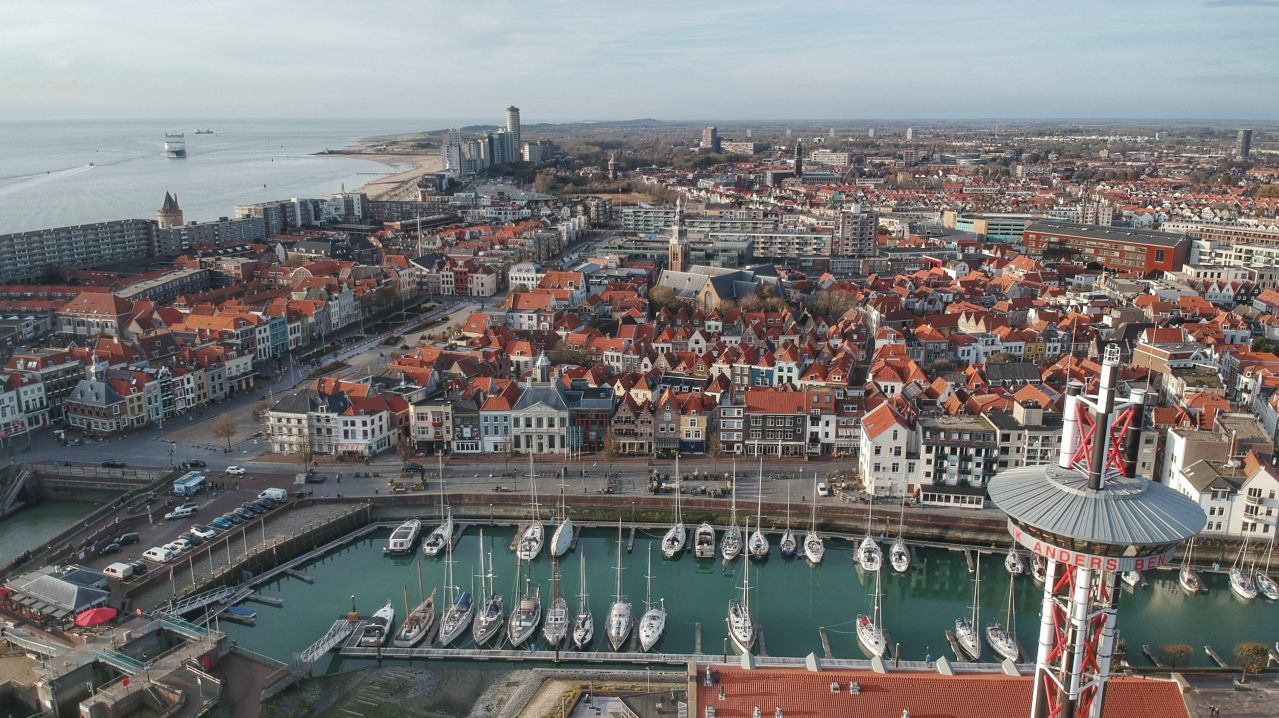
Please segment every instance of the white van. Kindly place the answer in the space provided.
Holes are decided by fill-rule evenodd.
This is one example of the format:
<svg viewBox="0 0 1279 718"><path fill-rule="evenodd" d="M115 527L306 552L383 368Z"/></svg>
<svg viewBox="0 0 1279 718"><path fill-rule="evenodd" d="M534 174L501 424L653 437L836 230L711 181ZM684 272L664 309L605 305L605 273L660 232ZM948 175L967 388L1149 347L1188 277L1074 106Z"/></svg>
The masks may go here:
<svg viewBox="0 0 1279 718"><path fill-rule="evenodd" d="M198 507L192 504L186 504L176 508L172 511L164 515L165 520L177 520L189 517L197 513Z"/></svg>
<svg viewBox="0 0 1279 718"><path fill-rule="evenodd" d="M130 579L134 573L134 568L128 563L117 562L109 565L103 569L103 574L112 579L124 581Z"/></svg>
<svg viewBox="0 0 1279 718"><path fill-rule="evenodd" d="M285 502L288 498L288 493L285 489L279 488L268 488L259 493L257 499L262 499L269 498L278 502Z"/></svg>
<svg viewBox="0 0 1279 718"><path fill-rule="evenodd" d="M822 482L817 485L817 492L820 497L825 497L830 495L829 488L825 482Z"/></svg>
<svg viewBox="0 0 1279 718"><path fill-rule="evenodd" d="M173 559L174 555L172 551L165 547L153 547L143 553L143 558L161 564L167 563Z"/></svg>

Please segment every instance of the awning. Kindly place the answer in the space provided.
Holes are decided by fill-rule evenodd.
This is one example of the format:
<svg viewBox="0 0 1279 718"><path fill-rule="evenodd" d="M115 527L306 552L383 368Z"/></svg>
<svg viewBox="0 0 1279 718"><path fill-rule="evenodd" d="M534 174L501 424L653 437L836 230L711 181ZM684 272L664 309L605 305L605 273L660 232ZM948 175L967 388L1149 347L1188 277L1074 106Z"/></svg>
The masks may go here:
<svg viewBox="0 0 1279 718"><path fill-rule="evenodd" d="M82 627L90 627L100 625L112 620L116 617L117 613L116 609L108 607L99 607L86 610L78 614L75 619L75 625Z"/></svg>

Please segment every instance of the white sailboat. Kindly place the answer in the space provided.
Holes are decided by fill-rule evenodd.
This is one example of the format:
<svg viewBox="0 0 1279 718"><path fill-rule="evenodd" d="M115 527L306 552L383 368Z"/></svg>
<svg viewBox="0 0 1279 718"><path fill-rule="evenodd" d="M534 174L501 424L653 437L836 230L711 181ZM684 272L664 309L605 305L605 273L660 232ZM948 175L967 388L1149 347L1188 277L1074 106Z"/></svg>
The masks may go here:
<svg viewBox="0 0 1279 718"><path fill-rule="evenodd" d="M575 529L571 518L568 512L565 500L565 485L561 481L560 488L560 502L558 524L552 536L551 543L551 552L554 557L560 557L567 553L571 546Z"/></svg>
<svg viewBox="0 0 1279 718"><path fill-rule="evenodd" d="M451 512L446 501L442 471L442 454L439 459L440 506L441 522L428 536L422 546L423 554L428 557L434 557L444 550L446 544L451 540L453 532L453 525L451 517Z"/></svg>
<svg viewBox="0 0 1279 718"><path fill-rule="evenodd" d="M858 564L864 572L879 572L883 557L881 548L871 535L873 519L873 497L868 501L867 524L867 532L859 547L857 556Z"/></svg>
<svg viewBox="0 0 1279 718"><path fill-rule="evenodd" d="M1241 598L1249 600L1257 597L1257 589L1250 569L1245 566L1247 545L1246 539L1229 571L1229 580L1232 591Z"/></svg>
<svg viewBox="0 0 1279 718"><path fill-rule="evenodd" d="M481 605L475 615L473 625L473 636L478 646L484 646L498 634L505 623L504 604L504 597L495 591L492 553L488 553L488 571L485 571L484 561L485 557L483 531L481 528L480 539L480 597Z"/></svg>
<svg viewBox="0 0 1279 718"><path fill-rule="evenodd" d="M648 572L646 576L646 588L645 611L641 618L639 632L641 650L647 652L659 641L664 631L666 620L666 612L664 608L664 599L659 599L659 603L656 608L651 600L651 563L651 544L648 553Z"/></svg>
<svg viewBox="0 0 1279 718"><path fill-rule="evenodd" d="M415 646L423 640L433 626L435 618L434 591L428 596L424 597L424 585L420 561L419 557L418 562L419 596L419 604L410 611L408 604L407 591L405 586L405 602L406 618L393 640L393 646L400 648L409 648Z"/></svg>
<svg viewBox="0 0 1279 718"><path fill-rule="evenodd" d="M1009 592L1006 619L1006 625L1002 625L997 621L989 625L986 629L986 635L987 641L995 652L1004 658L1015 662L1019 659L1020 649L1015 636L1014 595L1015 581L1009 580Z"/></svg>
<svg viewBox="0 0 1279 718"><path fill-rule="evenodd" d="M980 628L980 577L981 553L977 552L971 617L962 617L955 620L955 633L956 641L963 653L976 662L981 659L981 642L978 636Z"/></svg>
<svg viewBox="0 0 1279 718"><path fill-rule="evenodd" d="M451 541L446 544L446 563L445 610L441 618L438 639L441 646L447 646L461 635L469 625L473 609L470 593L464 592L459 593L459 588L455 585L454 576L453 546Z"/></svg>
<svg viewBox="0 0 1279 718"><path fill-rule="evenodd" d="M726 620L730 639L736 651L743 654L751 653L756 637L756 630L750 612L749 560L743 558L743 572L742 595L740 600L730 600ZM749 519L746 524L749 530Z"/></svg>
<svg viewBox="0 0 1279 718"><path fill-rule="evenodd" d="M1004 566L1009 575L1014 578L1026 573L1026 567L1024 559L1014 544L1010 549L1004 560Z"/></svg>
<svg viewBox="0 0 1279 718"><path fill-rule="evenodd" d="M1203 582L1197 571L1192 564L1192 556L1194 544L1194 538L1192 537L1189 543L1181 566L1178 573L1178 577L1179 583L1183 590L1192 595L1203 590Z"/></svg>
<svg viewBox="0 0 1279 718"><path fill-rule="evenodd" d="M529 457L530 505L530 521L525 527L519 539L516 552L518 559L526 562L535 559L542 549L545 537L545 530L540 518L540 514L537 501L536 482L532 452Z"/></svg>
<svg viewBox="0 0 1279 718"><path fill-rule="evenodd" d="M680 496L682 485L682 479L679 468L679 457L677 452L675 462L675 524L665 533L660 548L665 559L673 559L684 549L687 539L687 531L682 519L680 504Z"/></svg>
<svg viewBox="0 0 1279 718"><path fill-rule="evenodd" d="M904 573L909 570L912 562L911 552L904 539L904 513L905 503L903 499L899 513L899 524L898 533L889 551L890 564L895 572Z"/></svg>
<svg viewBox="0 0 1279 718"><path fill-rule="evenodd" d="M524 575L524 592L519 595L507 624L507 636L512 647L518 647L524 644L533 634L542 618L542 610L540 596L540 587L532 587L529 575ZM517 587L521 573L522 561L517 558Z"/></svg>
<svg viewBox="0 0 1279 718"><path fill-rule="evenodd" d="M804 555L811 565L817 565L821 563L824 557L825 549L824 542L816 530L815 518L817 490L817 473L814 471L814 488L813 495L814 499L810 506L810 526L804 537Z"/></svg>
<svg viewBox="0 0 1279 718"><path fill-rule="evenodd" d="M1274 540L1272 535L1266 554L1263 570L1257 570L1254 567L1254 579L1257 591L1266 598L1270 600L1279 600L1279 587L1269 574L1270 566L1274 545Z"/></svg>
<svg viewBox="0 0 1279 718"><path fill-rule="evenodd" d="M736 503L736 482L735 459L731 477L732 482L731 491L731 512L730 525L725 531L721 540L720 549L723 560L727 562L734 561L742 550L742 533L737 524Z"/></svg>
<svg viewBox="0 0 1279 718"><path fill-rule="evenodd" d="M790 526L790 486L788 482L787 489L786 516L785 527L779 542L779 548L781 553L784 558L790 558L795 555L797 547L797 542L793 531Z"/></svg>
<svg viewBox="0 0 1279 718"><path fill-rule="evenodd" d="M552 592L551 606L546 613L543 629L543 636L548 646L557 647L562 643L568 632L568 620L567 603L561 593L561 587L560 574L558 562L553 559Z"/></svg>
<svg viewBox="0 0 1279 718"><path fill-rule="evenodd" d="M770 548L768 540L762 529L762 483L763 479L762 466L762 455L759 461L759 494L757 500L757 529L753 532L747 531L748 537L748 553L752 559L761 560L767 558Z"/></svg>
<svg viewBox="0 0 1279 718"><path fill-rule="evenodd" d="M579 609L573 625L572 638L574 645L580 650L586 650L593 639L594 631L593 615L589 609L585 565L586 557L584 549L580 558L579 599Z"/></svg>
<svg viewBox="0 0 1279 718"><path fill-rule="evenodd" d="M872 614L859 614L856 619L856 630L859 643L867 654L873 657L883 657L887 642L882 623L882 606L881 573L878 569L874 572L876 578Z"/></svg>
<svg viewBox="0 0 1279 718"><path fill-rule="evenodd" d="M610 609L606 623L606 631L609 642L614 651L618 651L625 642L631 631L633 621L631 604L623 599L621 586L622 564L621 554L622 540L622 526L619 518L617 551L615 600Z"/></svg>

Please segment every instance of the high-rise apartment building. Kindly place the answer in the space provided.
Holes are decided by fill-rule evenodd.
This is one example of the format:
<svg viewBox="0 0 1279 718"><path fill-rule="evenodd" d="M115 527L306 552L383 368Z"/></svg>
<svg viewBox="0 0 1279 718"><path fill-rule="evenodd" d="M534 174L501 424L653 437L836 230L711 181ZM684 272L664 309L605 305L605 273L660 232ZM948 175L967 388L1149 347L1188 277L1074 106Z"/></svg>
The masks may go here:
<svg viewBox="0 0 1279 718"><path fill-rule="evenodd" d="M520 120L520 112L519 108L512 105L506 108L506 130L512 137L512 146L517 153L522 146Z"/></svg>
<svg viewBox="0 0 1279 718"><path fill-rule="evenodd" d="M140 260L150 256L156 225L153 221L140 219L127 219L106 222L46 229L0 235L0 284L36 283L44 280L45 274L58 269L83 269L119 262Z"/></svg>
<svg viewBox="0 0 1279 718"><path fill-rule="evenodd" d="M1252 135L1253 129L1244 128L1238 130L1236 145L1236 154L1238 158L1245 161L1249 159L1251 146Z"/></svg>
<svg viewBox="0 0 1279 718"><path fill-rule="evenodd" d="M872 138L871 139L875 138L875 128L872 127L868 129L868 138Z"/></svg>
<svg viewBox="0 0 1279 718"><path fill-rule="evenodd" d="M720 139L718 135L717 127L713 126L703 128L699 147L707 149L717 153L720 151Z"/></svg>
<svg viewBox="0 0 1279 718"><path fill-rule="evenodd" d="M836 223L834 256L858 258L869 258L875 254L877 245L878 216L874 213L861 211L860 205L855 204L839 213Z"/></svg>
<svg viewBox="0 0 1279 718"><path fill-rule="evenodd" d="M914 139L914 132L915 132L913 127L907 127L905 134L905 139L909 141Z"/></svg>

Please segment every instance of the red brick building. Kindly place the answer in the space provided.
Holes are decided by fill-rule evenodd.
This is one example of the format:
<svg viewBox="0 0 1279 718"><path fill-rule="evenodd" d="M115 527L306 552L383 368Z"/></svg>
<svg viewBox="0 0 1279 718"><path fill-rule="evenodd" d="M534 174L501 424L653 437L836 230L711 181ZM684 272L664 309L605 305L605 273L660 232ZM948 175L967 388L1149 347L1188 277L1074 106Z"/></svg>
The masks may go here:
<svg viewBox="0 0 1279 718"><path fill-rule="evenodd" d="M1187 235L1137 229L1050 222L1039 222L1028 225L1023 234L1023 245L1029 255L1035 257L1043 256L1097 263L1110 270L1138 272L1143 275L1180 270L1188 258L1190 241Z"/></svg>

